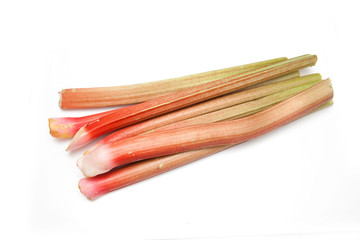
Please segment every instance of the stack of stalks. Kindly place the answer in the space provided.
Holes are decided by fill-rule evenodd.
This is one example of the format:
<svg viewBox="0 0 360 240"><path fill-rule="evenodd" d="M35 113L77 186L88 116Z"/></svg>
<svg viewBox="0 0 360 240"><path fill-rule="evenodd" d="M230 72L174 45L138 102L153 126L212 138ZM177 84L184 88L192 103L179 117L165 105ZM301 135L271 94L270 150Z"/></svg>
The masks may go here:
<svg viewBox="0 0 360 240"><path fill-rule="evenodd" d="M316 64L317 59L316 55L305 55L291 59L279 58L183 77L141 84L113 87L64 89L60 93L60 108L70 109L114 106L128 104L132 105L79 118L49 118L49 126L51 135L58 138L72 138L68 151L83 147L90 142L105 134L110 134L85 151L76 164L86 177L79 181L79 189L88 199L94 199L104 194L152 177L218 152L266 133L332 103L333 90L329 79L323 80L320 74L312 74L300 77L299 70Z"/></svg>

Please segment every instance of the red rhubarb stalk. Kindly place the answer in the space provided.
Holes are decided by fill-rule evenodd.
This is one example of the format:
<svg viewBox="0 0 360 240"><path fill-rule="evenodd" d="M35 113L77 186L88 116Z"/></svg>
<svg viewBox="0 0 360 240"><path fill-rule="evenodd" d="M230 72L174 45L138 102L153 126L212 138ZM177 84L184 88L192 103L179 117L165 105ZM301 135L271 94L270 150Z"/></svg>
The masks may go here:
<svg viewBox="0 0 360 240"><path fill-rule="evenodd" d="M301 86L313 82L321 80L321 74L312 74L310 75L274 83L259 87L246 90L212 99L201 103L166 114L121 129L111 134L103 139L93 146L90 150L100 145L111 142L135 136L173 123L205 114L246 102L261 98L269 95L299 86Z"/></svg>
<svg viewBox="0 0 360 240"><path fill-rule="evenodd" d="M225 77L237 74L286 60L287 58L284 57L253 63L229 68L212 71L181 77L159 81L124 86L110 87L82 88L77 88L65 89L60 92L60 97L59 106L64 109L87 108L112 106L139 103L173 92Z"/></svg>
<svg viewBox="0 0 360 240"><path fill-rule="evenodd" d="M265 67L255 70L228 77L183 90L167 95L143 103L119 109L115 112L99 118L98 121L93 122L83 127L77 132L67 150L73 150L85 145L91 141L102 135L123 127L172 111L215 97L222 95L277 77L315 64L317 59L316 55L306 55L291 59Z"/></svg>
<svg viewBox="0 0 360 240"><path fill-rule="evenodd" d="M290 98L264 110L244 118L225 122L204 124L177 129L155 132L138 136L131 138L106 144L87 154L78 160L78 166L85 176L90 177L107 172L118 166L132 162L187 151L225 145L237 144L259 136L288 123L310 112L328 101L332 100L333 92L330 80L326 80Z"/></svg>

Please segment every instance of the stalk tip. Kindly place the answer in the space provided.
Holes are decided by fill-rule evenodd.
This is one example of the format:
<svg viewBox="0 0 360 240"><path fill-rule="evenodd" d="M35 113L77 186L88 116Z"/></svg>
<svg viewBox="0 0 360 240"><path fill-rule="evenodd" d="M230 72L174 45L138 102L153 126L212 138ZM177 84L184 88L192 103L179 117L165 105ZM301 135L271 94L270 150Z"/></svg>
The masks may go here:
<svg viewBox="0 0 360 240"><path fill-rule="evenodd" d="M81 156L77 161L77 165L78 167L85 177L91 177L107 172L113 168L116 167L110 162L104 162L104 159L111 159L111 155L110 150L107 146L102 146L102 147L86 155Z"/></svg>
<svg viewBox="0 0 360 240"><path fill-rule="evenodd" d="M62 94L63 94L65 90L64 89L58 92L59 94L59 100L58 105L61 110L62 108Z"/></svg>
<svg viewBox="0 0 360 240"><path fill-rule="evenodd" d="M59 136L57 131L54 131L53 127L55 119L51 118L49 118L48 121L49 131L51 136L58 138L61 137Z"/></svg>
<svg viewBox="0 0 360 240"><path fill-rule="evenodd" d="M84 127L81 127L76 133L73 137L66 150L67 151L72 151L79 148L83 146L84 144L81 143L82 137L83 134L85 130Z"/></svg>
<svg viewBox="0 0 360 240"><path fill-rule="evenodd" d="M84 178L82 179L80 179L78 183L78 187L80 191L87 199L92 201L93 200L96 198L96 193L95 195L94 190L91 186L92 184L87 180L89 179Z"/></svg>
<svg viewBox="0 0 360 240"><path fill-rule="evenodd" d="M70 124L63 124L59 122L59 119L55 118L49 118L48 121L49 130L51 135L56 138L68 138L72 137L71 133L69 132L69 128L72 128L68 125Z"/></svg>

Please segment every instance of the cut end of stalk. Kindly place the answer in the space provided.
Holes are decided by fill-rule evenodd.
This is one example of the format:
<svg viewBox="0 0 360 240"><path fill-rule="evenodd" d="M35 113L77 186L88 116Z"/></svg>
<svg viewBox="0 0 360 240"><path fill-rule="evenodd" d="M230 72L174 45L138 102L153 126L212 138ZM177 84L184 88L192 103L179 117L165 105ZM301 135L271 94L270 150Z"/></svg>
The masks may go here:
<svg viewBox="0 0 360 240"><path fill-rule="evenodd" d="M59 93L58 91L59 95L59 100L58 104L59 108L63 109L62 108L62 95L64 91L65 90L61 90Z"/></svg>
<svg viewBox="0 0 360 240"><path fill-rule="evenodd" d="M331 89L332 97L333 98L334 94L333 89L332 82L330 78L328 78L322 81L325 82L330 89ZM332 99L330 100L328 101L332 101Z"/></svg>
<svg viewBox="0 0 360 240"><path fill-rule="evenodd" d="M85 160L84 162L84 156L82 156L77 160L77 164L76 162L78 168L79 168L87 178L88 175L88 171L86 170L82 170L85 169L84 164ZM86 169L88 169L87 167Z"/></svg>
<svg viewBox="0 0 360 240"><path fill-rule="evenodd" d="M83 136L85 131L85 127L81 127L76 133L73 137L71 141L66 150L67 151L72 151L82 147L82 146L86 144L82 144L81 141L82 140L84 140L84 138L80 138L79 136Z"/></svg>
<svg viewBox="0 0 360 240"><path fill-rule="evenodd" d="M78 187L81 193L89 200L93 200L97 198L98 196L98 194L96 190L91 182L88 178L84 178L79 180Z"/></svg>
<svg viewBox="0 0 360 240"><path fill-rule="evenodd" d="M106 146L102 146L101 148L96 149L96 151L91 152L91 154L84 155L79 158L77 162L77 166L86 177L92 177L97 175L108 171L114 167L110 166L102 161L104 159L109 159L111 152Z"/></svg>
<svg viewBox="0 0 360 240"><path fill-rule="evenodd" d="M59 100L58 104L60 108L65 110L74 109L71 102L69 102L69 96L76 94L77 90L77 88L72 88L68 89L62 89L59 93ZM76 108L84 108L80 106L81 107L74 107Z"/></svg>
<svg viewBox="0 0 360 240"><path fill-rule="evenodd" d="M67 124L59 121L58 119L54 118L49 118L48 120L50 132L51 135L56 138L64 138L64 139L73 137L74 136L73 125L70 123Z"/></svg>

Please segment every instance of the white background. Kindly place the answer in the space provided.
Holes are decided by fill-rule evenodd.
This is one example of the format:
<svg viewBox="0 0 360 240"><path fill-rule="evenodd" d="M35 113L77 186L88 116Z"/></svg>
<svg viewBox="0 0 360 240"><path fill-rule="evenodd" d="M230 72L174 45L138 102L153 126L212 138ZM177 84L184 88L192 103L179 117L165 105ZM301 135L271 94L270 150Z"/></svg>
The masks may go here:
<svg viewBox="0 0 360 240"><path fill-rule="evenodd" d="M359 97L359 13L354 1L274 1L18 1L0 1L0 12L1 148L0 238L5 239L29 238L34 239L62 238L79 239L177 239L181 238L212 239L360 239L360 216ZM308 53L317 54L319 59L316 66L301 73L320 72L323 76L332 78L335 94L333 106L305 117L259 138L163 175L109 194L94 201L89 201L78 191L77 182L82 176L75 163L82 151L69 154L64 150L69 142L52 138L48 132L47 121L48 117L79 116L100 111L94 110L61 111L58 107L58 91L63 88L122 85L175 77L283 56L293 57Z"/></svg>

